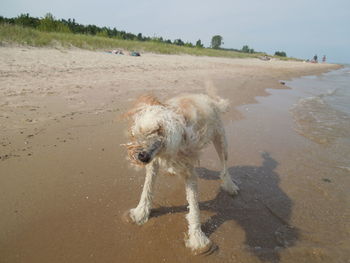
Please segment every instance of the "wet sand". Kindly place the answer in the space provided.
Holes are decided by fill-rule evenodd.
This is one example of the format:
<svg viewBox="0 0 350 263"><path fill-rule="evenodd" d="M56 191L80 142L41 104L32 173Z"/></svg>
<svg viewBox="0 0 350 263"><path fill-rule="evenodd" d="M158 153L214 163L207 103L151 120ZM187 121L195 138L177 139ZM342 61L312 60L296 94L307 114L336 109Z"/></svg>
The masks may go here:
<svg viewBox="0 0 350 263"><path fill-rule="evenodd" d="M340 176L337 189L332 188L333 184L322 181L329 168L314 169L322 160L318 147L293 131L291 118L282 100L272 98L271 102L256 104L256 97L269 95L265 89L287 89L279 81L299 76L317 74L338 67L334 65L273 61L145 54L140 57L120 56L91 51L0 47L0 188L0 262L297 262L346 262L349 234L348 209L335 204L347 202L346 188L348 177ZM182 92L204 92L205 80L212 80L221 96L231 99L232 109L224 117L229 145L229 165L231 174L241 188L240 194L233 199L218 190L219 163L211 146L204 151L201 166L197 168L200 176L200 204L203 230L219 248L211 255L194 257L184 246L184 234L187 229L185 217L187 210L183 183L179 178L160 176L157 183L152 218L142 227L123 223L121 218L123 213L137 204L143 182L143 172L133 170L127 163L124 149L118 145L125 142L125 125L119 117L139 94L152 92L161 98L167 98Z"/></svg>

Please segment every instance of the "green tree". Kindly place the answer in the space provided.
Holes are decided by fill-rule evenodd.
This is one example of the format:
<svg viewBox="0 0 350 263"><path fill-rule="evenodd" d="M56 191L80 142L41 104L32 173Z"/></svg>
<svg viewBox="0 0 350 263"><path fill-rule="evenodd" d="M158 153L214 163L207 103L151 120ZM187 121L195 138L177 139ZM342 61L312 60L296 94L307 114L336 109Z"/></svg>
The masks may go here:
<svg viewBox="0 0 350 263"><path fill-rule="evenodd" d="M194 45L198 48L203 48L203 45L200 39L196 42L196 45Z"/></svg>
<svg viewBox="0 0 350 263"><path fill-rule="evenodd" d="M223 41L222 43L223 39L222 36L218 35L216 35L212 37L211 43L211 47L215 49L219 49L220 47L223 43Z"/></svg>
<svg viewBox="0 0 350 263"><path fill-rule="evenodd" d="M54 17L51 13L47 13L44 18L40 20L40 25L39 23L38 29L42 31L53 32L70 32L70 30L68 26L61 22L57 20L56 21Z"/></svg>
<svg viewBox="0 0 350 263"><path fill-rule="evenodd" d="M31 27L35 28L39 25L40 21L38 18L36 18L30 17L28 13L26 14L22 14L15 18L14 20L15 24L23 26Z"/></svg>
<svg viewBox="0 0 350 263"><path fill-rule="evenodd" d="M241 51L245 53L249 53L250 49L248 45L244 45L241 50Z"/></svg>
<svg viewBox="0 0 350 263"><path fill-rule="evenodd" d="M175 39L174 42L175 45L182 46L185 44L181 39Z"/></svg>
<svg viewBox="0 0 350 263"><path fill-rule="evenodd" d="M282 51L276 51L275 53L275 57L276 56L286 57L287 56L286 52Z"/></svg>
<svg viewBox="0 0 350 263"><path fill-rule="evenodd" d="M143 33L139 33L137 36L137 40L139 41L143 41L144 40L142 34Z"/></svg>

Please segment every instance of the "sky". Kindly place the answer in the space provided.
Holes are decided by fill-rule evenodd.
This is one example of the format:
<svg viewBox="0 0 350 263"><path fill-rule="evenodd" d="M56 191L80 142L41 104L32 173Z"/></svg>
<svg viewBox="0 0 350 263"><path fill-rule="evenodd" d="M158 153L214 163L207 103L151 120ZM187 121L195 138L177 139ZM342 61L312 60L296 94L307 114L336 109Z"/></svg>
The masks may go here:
<svg viewBox="0 0 350 263"><path fill-rule="evenodd" d="M7 17L15 17L22 13L27 13L35 17L42 17L47 13L51 13L57 18L62 19L75 18L76 22L83 24L93 24L122 30L136 34L141 33L145 36L156 36L173 40L179 38L194 43L199 39L208 47L213 35L222 35L224 43L223 47L241 49L245 44L257 51L263 51L273 55L275 51L285 51L288 56L306 59L311 59L316 53L320 59L325 54L329 62L340 63L350 63L350 0L215 0L149 0L145 1L137 0L101 0L97 1L81 0L62 0L58 1L38 0L0 0L0 15Z"/></svg>

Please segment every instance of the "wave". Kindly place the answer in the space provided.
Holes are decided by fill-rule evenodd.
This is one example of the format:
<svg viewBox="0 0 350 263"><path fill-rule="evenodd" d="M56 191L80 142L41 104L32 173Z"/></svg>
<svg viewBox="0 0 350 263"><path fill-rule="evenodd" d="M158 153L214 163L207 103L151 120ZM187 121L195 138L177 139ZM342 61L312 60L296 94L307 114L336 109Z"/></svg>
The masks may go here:
<svg viewBox="0 0 350 263"><path fill-rule="evenodd" d="M290 110L291 113L296 124L295 130L302 135L319 144L326 144L331 142L338 138L349 136L350 132L350 115L336 109L328 104L326 100L327 96L332 96L338 92L337 88L317 96L300 99Z"/></svg>

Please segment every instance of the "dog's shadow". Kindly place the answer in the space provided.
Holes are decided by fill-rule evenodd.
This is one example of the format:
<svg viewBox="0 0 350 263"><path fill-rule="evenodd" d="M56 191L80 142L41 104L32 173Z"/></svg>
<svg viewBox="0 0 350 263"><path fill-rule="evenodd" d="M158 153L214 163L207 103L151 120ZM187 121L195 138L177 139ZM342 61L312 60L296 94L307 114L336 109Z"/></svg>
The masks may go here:
<svg viewBox="0 0 350 263"><path fill-rule="evenodd" d="M287 247L293 246L298 238L298 230L289 223L292 210L292 202L279 186L279 175L274 171L278 164L267 152L262 154L263 161L261 166L236 166L229 168L229 172L240 188L239 194L233 198L223 191L219 191L214 199L199 203L200 209L216 213L202 224L202 229L208 237L213 234L221 225L227 221L232 220L236 222L244 229L246 236L246 248L262 261L278 262L280 258L280 253ZM156 217L170 213L183 212L187 211L187 206L179 206L177 207L162 207L152 210L151 217ZM207 180L219 180L219 172L212 171L202 167L196 169L200 178Z"/></svg>

